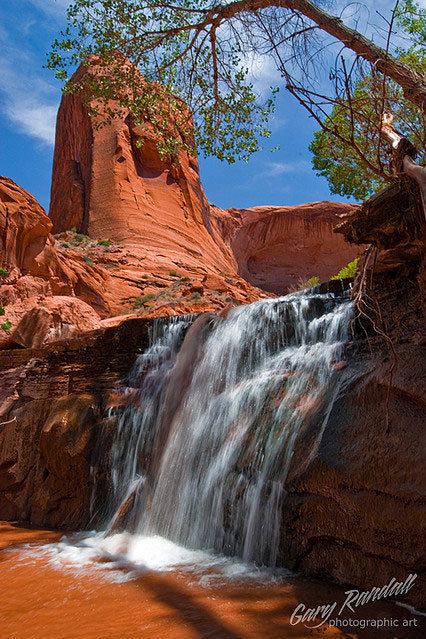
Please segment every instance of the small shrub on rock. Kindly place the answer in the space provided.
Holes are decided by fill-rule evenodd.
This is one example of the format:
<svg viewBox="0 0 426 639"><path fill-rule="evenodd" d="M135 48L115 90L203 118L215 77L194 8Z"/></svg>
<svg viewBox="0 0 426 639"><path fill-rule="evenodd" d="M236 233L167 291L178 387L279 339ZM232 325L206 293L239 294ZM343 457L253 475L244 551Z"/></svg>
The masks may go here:
<svg viewBox="0 0 426 639"><path fill-rule="evenodd" d="M330 278L332 280L337 280L341 279L354 278L356 274L359 260L359 258L356 258L350 262L344 267L335 275Z"/></svg>
<svg viewBox="0 0 426 639"><path fill-rule="evenodd" d="M12 323L8 320L5 321L5 322L1 324L0 328L5 332L7 332L11 329L12 325Z"/></svg>
<svg viewBox="0 0 426 639"><path fill-rule="evenodd" d="M302 278L298 281L297 285L291 290L297 291L312 288L317 285L320 284L320 277L316 275L312 276L305 280Z"/></svg>
<svg viewBox="0 0 426 639"><path fill-rule="evenodd" d="M134 306L135 308L139 308L143 307L146 303L155 299L155 294L150 294L136 298L134 302Z"/></svg>

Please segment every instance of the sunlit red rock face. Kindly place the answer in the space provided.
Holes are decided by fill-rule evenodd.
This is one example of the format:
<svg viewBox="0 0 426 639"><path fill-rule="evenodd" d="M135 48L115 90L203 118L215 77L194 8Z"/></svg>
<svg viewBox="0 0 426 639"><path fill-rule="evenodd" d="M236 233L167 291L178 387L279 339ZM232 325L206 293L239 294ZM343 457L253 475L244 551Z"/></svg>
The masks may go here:
<svg viewBox="0 0 426 639"><path fill-rule="evenodd" d="M341 235L337 235L332 231L341 214L345 214L354 209L353 205L334 202L323 201L295 206L267 206L244 209L231 209L225 213L236 219L237 225L231 237L230 244L237 262L239 274L252 284L264 290L281 295L298 288L312 276L318 276L321 281L326 281L356 256L360 254L360 250L347 242Z"/></svg>
<svg viewBox="0 0 426 639"><path fill-rule="evenodd" d="M1 313L0 348L13 343L28 347L37 346L60 337L70 336L75 332L93 329L99 325L100 314L109 314L109 304L102 294L105 278L101 270L94 266L89 266L76 254L64 255L58 250L54 239L50 234L52 224L42 208L30 194L5 177L0 177L0 265L3 269L0 276L0 299Z"/></svg>
<svg viewBox="0 0 426 639"><path fill-rule="evenodd" d="M258 298L263 294L238 277L227 278L217 273L191 272L184 276L184 271L164 267L158 255L158 274L154 254L148 272L143 259L124 246L114 241L106 246L72 231L55 238L50 232L52 224L42 208L32 196L8 178L0 177L0 326L0 348L15 347L39 348L44 344L97 328L103 323L101 319L126 314L143 314L151 317L212 309L221 309L225 306ZM144 295L140 304L134 302Z"/></svg>
<svg viewBox="0 0 426 639"><path fill-rule="evenodd" d="M327 280L360 251L332 234L332 226L349 206L326 202L298 207L263 207L254 209L225 211L209 205L200 181L197 160L182 152L174 164L163 161L158 154L153 136L132 125L130 118L119 118L98 129L86 113L79 97L67 94L62 101L58 115L50 213L55 233L67 231L73 227L94 239L111 241L116 251L109 265L111 275L128 284L139 287L141 296L158 294L159 299L147 304L148 308L169 307L178 301L190 308L195 292L200 296L199 304L215 309L233 302L249 302L262 296L260 289L274 293L283 293L303 279L316 274ZM220 276L220 283L215 286L209 284L210 275ZM179 287L177 278L188 278L195 291L186 282ZM85 70L80 67L74 79L83 80ZM118 294L117 302L125 304L125 298Z"/></svg>
<svg viewBox="0 0 426 639"><path fill-rule="evenodd" d="M197 160L182 151L175 163L163 161L151 132L133 126L129 117L118 117L109 124L98 128L77 95L64 95L58 115L51 197L50 219L31 195L6 178L0 178L0 225L1 245L0 266L7 270L0 278L0 304L4 310L5 327L0 331L0 346L35 347L98 327L105 318L134 313L148 317L208 311L218 311L274 294L281 294L300 287L312 275L326 281L359 252L341 236L332 235L332 227L352 206L328 202L289 207L264 207L223 210L209 204L200 181ZM74 76L80 81L88 71L81 67Z"/></svg>
<svg viewBox="0 0 426 639"><path fill-rule="evenodd" d="M78 96L68 95L63 98L58 115L50 213L55 233L66 231L74 227L92 238L111 241L115 252L106 263L112 275L122 282L138 287L136 295L154 295L163 289L160 306L169 306L178 300L191 307L191 297L195 293L217 308L214 290L203 290L202 281L207 274L214 274L222 277L220 306L224 305L227 295L239 302L256 300L261 294L237 276L235 259L230 248L220 234L200 182L197 161L182 152L175 164L165 163L158 154L155 141L145 133L141 149L136 145L140 131L132 125L129 118L118 118L108 125L97 129L85 111ZM125 304L125 297L118 292L117 302ZM80 80L85 72L81 67L75 77ZM188 283L199 287L198 291L188 290ZM185 278L182 287L176 286L178 278ZM232 277L235 281L225 282L224 277Z"/></svg>

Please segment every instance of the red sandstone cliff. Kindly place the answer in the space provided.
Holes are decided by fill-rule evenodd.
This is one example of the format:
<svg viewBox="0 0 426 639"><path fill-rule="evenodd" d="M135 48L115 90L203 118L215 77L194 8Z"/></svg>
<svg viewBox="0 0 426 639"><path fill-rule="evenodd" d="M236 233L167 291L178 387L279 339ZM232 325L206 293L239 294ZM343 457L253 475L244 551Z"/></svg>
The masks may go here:
<svg viewBox="0 0 426 639"><path fill-rule="evenodd" d="M0 279L0 304L4 312L3 328L0 332L0 346L15 345L33 347L97 327L105 318L135 313L148 317L221 309L294 289L315 274L325 281L361 251L331 232L340 215L354 209L351 205L323 202L291 207L264 207L222 210L209 204L200 181L197 160L182 151L175 162L167 162L160 157L152 134L133 126L129 117L118 117L109 124L98 128L77 95L64 95L58 114L49 218L31 195L6 178L0 178L0 229L1 243L0 266L7 271ZM74 77L81 82L87 70L81 66Z"/></svg>
<svg viewBox="0 0 426 639"><path fill-rule="evenodd" d="M326 281L361 252L348 242L342 236L334 234L333 229L340 217L357 208L351 205L334 202L323 201L295 206L267 206L244 209L231 209L222 213L222 217L232 217L237 223L230 238L230 244L238 266L238 273L252 284L266 291L278 294L284 294L299 287L312 276L318 276L321 281Z"/></svg>
<svg viewBox="0 0 426 639"><path fill-rule="evenodd" d="M151 279L148 294L152 294L152 287L163 289L171 284L170 273L176 271L200 288L204 277L211 274L222 278L205 281L202 293L209 298L215 289L240 302L251 301L259 296L259 292L246 285L245 280L257 287L273 293L282 293L295 286L299 280L315 275L327 280L359 252L341 238L332 235L332 227L338 220L338 215L353 208L349 205L326 202L298 207L263 207L254 209L225 211L209 205L200 181L197 160L182 151L174 164L160 159L153 136L133 125L129 117L117 118L110 124L98 128L86 113L78 95L65 95L58 113L50 213L55 234L74 228L98 240L111 240L130 268L122 270L121 278L137 286L143 273ZM86 71L82 66L73 79L82 83Z"/></svg>

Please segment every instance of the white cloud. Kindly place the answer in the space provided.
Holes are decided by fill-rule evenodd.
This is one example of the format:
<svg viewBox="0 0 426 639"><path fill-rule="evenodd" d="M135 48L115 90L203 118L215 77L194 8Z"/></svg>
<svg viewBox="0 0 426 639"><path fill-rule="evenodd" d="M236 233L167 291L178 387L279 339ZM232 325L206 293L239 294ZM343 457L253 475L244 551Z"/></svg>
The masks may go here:
<svg viewBox="0 0 426 639"><path fill-rule="evenodd" d="M22 93L14 94L9 93L2 110L11 122L17 125L21 132L39 140L43 143L49 145L53 145L55 137L55 126L57 107L45 103L36 97L27 99Z"/></svg>
<svg viewBox="0 0 426 639"><path fill-rule="evenodd" d="M13 46L0 34L0 75L2 79L0 86L0 113L19 131L38 140L47 145L53 145L55 132L55 121L59 98L59 87L46 81L41 75L42 71L39 63L34 60L29 53L25 53Z"/></svg>
<svg viewBox="0 0 426 639"><path fill-rule="evenodd" d="M291 163L273 162L269 163L264 173L271 176L276 176L284 174L293 173L298 173L305 172L311 169L311 165L309 161L305 160L299 160Z"/></svg>
<svg viewBox="0 0 426 639"><path fill-rule="evenodd" d="M249 76L259 94L263 97L268 95L272 86L282 85L283 81L275 63L271 56L263 55L257 55L253 54L249 59L245 59L242 64L249 69Z"/></svg>
<svg viewBox="0 0 426 639"><path fill-rule="evenodd" d="M46 14L50 16L54 17L58 19L65 18L66 10L73 0L28 0L33 6L42 11Z"/></svg>

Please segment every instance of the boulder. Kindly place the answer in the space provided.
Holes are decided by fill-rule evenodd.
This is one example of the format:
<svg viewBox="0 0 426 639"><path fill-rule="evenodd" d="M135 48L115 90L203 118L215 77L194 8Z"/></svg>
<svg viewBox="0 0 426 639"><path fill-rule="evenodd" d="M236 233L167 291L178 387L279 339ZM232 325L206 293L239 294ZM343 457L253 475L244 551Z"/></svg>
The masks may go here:
<svg viewBox="0 0 426 639"><path fill-rule="evenodd" d="M46 299L43 306L33 307L24 314L11 336L11 342L25 348L38 348L47 343L58 340L68 338L75 333L89 331L99 327L100 323L100 317L92 307L78 298L63 296L54 296Z"/></svg>

